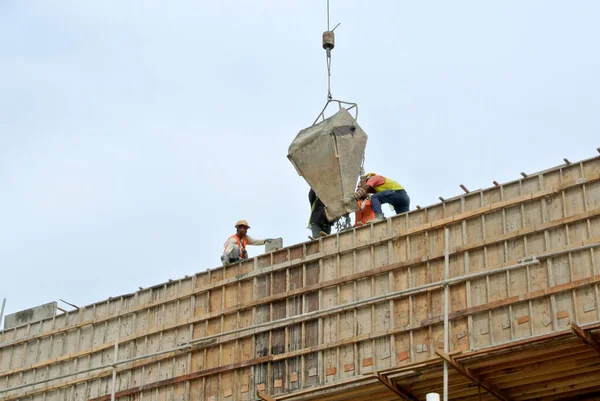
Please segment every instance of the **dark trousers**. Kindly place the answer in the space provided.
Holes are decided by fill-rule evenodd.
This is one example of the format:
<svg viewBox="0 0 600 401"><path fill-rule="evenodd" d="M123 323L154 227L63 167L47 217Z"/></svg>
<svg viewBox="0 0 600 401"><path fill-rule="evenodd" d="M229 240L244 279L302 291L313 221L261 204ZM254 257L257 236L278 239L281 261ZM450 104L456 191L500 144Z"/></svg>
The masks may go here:
<svg viewBox="0 0 600 401"><path fill-rule="evenodd" d="M387 190L377 193L373 194L371 197L371 203L372 209L375 214L382 214L382 204L391 204L394 208L397 214L403 213L409 211L410 199L406 191L402 189L403 190L392 191L394 190Z"/></svg>
<svg viewBox="0 0 600 401"><path fill-rule="evenodd" d="M322 231L329 235L331 232L331 224L325 223L323 223L311 222L311 226L312 238L320 238L321 236L320 232Z"/></svg>

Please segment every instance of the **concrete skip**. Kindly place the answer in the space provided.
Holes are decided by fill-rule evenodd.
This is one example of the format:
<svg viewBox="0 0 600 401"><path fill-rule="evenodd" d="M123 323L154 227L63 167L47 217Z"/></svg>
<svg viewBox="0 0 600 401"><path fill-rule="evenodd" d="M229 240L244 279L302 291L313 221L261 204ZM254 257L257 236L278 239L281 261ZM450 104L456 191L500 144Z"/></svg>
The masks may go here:
<svg viewBox="0 0 600 401"><path fill-rule="evenodd" d="M56 315L57 306L57 302L51 302L46 304L45 304L11 314L6 316L4 322L4 330L36 322Z"/></svg>
<svg viewBox="0 0 600 401"><path fill-rule="evenodd" d="M367 141L367 136L347 110L342 108L339 112L319 123L300 131L290 146L288 152L288 158L293 164L300 176L304 178L326 207L326 214L329 220L334 220L346 214L356 211L358 207L355 203L344 203L344 196L350 194L355 191L363 160Z"/></svg>

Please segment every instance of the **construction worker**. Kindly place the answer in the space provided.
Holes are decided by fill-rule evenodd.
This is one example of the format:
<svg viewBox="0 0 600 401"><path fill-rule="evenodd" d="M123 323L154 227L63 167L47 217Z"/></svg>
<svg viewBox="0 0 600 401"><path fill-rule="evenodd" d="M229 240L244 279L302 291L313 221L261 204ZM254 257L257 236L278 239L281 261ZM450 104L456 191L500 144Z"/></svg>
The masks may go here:
<svg viewBox="0 0 600 401"><path fill-rule="evenodd" d="M248 254L245 247L248 245L262 245L273 240L269 239L255 239L247 235L247 231L251 228L246 220L240 220L235 224L236 234L234 234L228 238L224 245L224 251L221 257L221 260L224 266L238 262L242 259L248 259Z"/></svg>
<svg viewBox="0 0 600 401"><path fill-rule="evenodd" d="M312 187L309 192L309 202L311 205L311 212L309 220L309 224L308 228L310 229L312 234L311 237L312 239L316 239L322 236L330 235L331 231L332 223L328 221L325 211L325 207L321 200L317 196Z"/></svg>
<svg viewBox="0 0 600 401"><path fill-rule="evenodd" d="M386 177L373 173L369 173L361 177L359 187L353 196L354 200L362 200L366 198L369 193L372 193L371 200L371 205L372 209L375 214L375 221L386 219L382 210L382 204L390 204L395 210L396 214L400 214L409 211L410 199L405 189L398 183Z"/></svg>
<svg viewBox="0 0 600 401"><path fill-rule="evenodd" d="M366 196L368 197L363 200L360 199L357 201L359 209L355 213L355 222L354 227L360 226L366 224L370 221L375 220L375 214L372 209L371 203L370 196Z"/></svg>

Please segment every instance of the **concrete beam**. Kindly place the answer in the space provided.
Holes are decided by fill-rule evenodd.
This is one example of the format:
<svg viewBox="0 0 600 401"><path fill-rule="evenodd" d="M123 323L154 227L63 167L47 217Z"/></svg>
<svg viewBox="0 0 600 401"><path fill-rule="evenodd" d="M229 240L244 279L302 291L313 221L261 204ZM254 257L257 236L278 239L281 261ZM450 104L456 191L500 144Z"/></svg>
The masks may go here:
<svg viewBox="0 0 600 401"><path fill-rule="evenodd" d="M4 322L4 328L5 330L39 321L56 315L57 307L57 302L53 302L38 306L18 312L6 316Z"/></svg>

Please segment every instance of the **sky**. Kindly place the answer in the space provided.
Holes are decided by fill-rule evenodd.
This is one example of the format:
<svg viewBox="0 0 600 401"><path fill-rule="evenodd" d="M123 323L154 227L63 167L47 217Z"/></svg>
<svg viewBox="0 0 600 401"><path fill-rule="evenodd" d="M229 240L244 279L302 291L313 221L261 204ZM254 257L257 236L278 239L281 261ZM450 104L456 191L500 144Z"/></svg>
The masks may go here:
<svg viewBox="0 0 600 401"><path fill-rule="evenodd" d="M326 102L327 86L325 55L320 38L326 27L326 0L60 1L0 1L0 298L7 298L6 314L60 299L82 306L219 266L224 242L238 219L248 219L254 238L283 237L285 246L307 241L308 186L286 158L288 146L300 130L310 125ZM335 98L359 103L358 123L368 135L365 169L391 177L405 186L414 205L426 206L462 193L459 183L472 190L519 178L520 171L531 173L560 164L565 156L573 161L595 156L600 142L600 55L598 49L600 1L509 0L500 2L465 1L331 0L331 26L338 24L332 59L332 92ZM252 247L250 257L263 253L263 247Z"/></svg>

